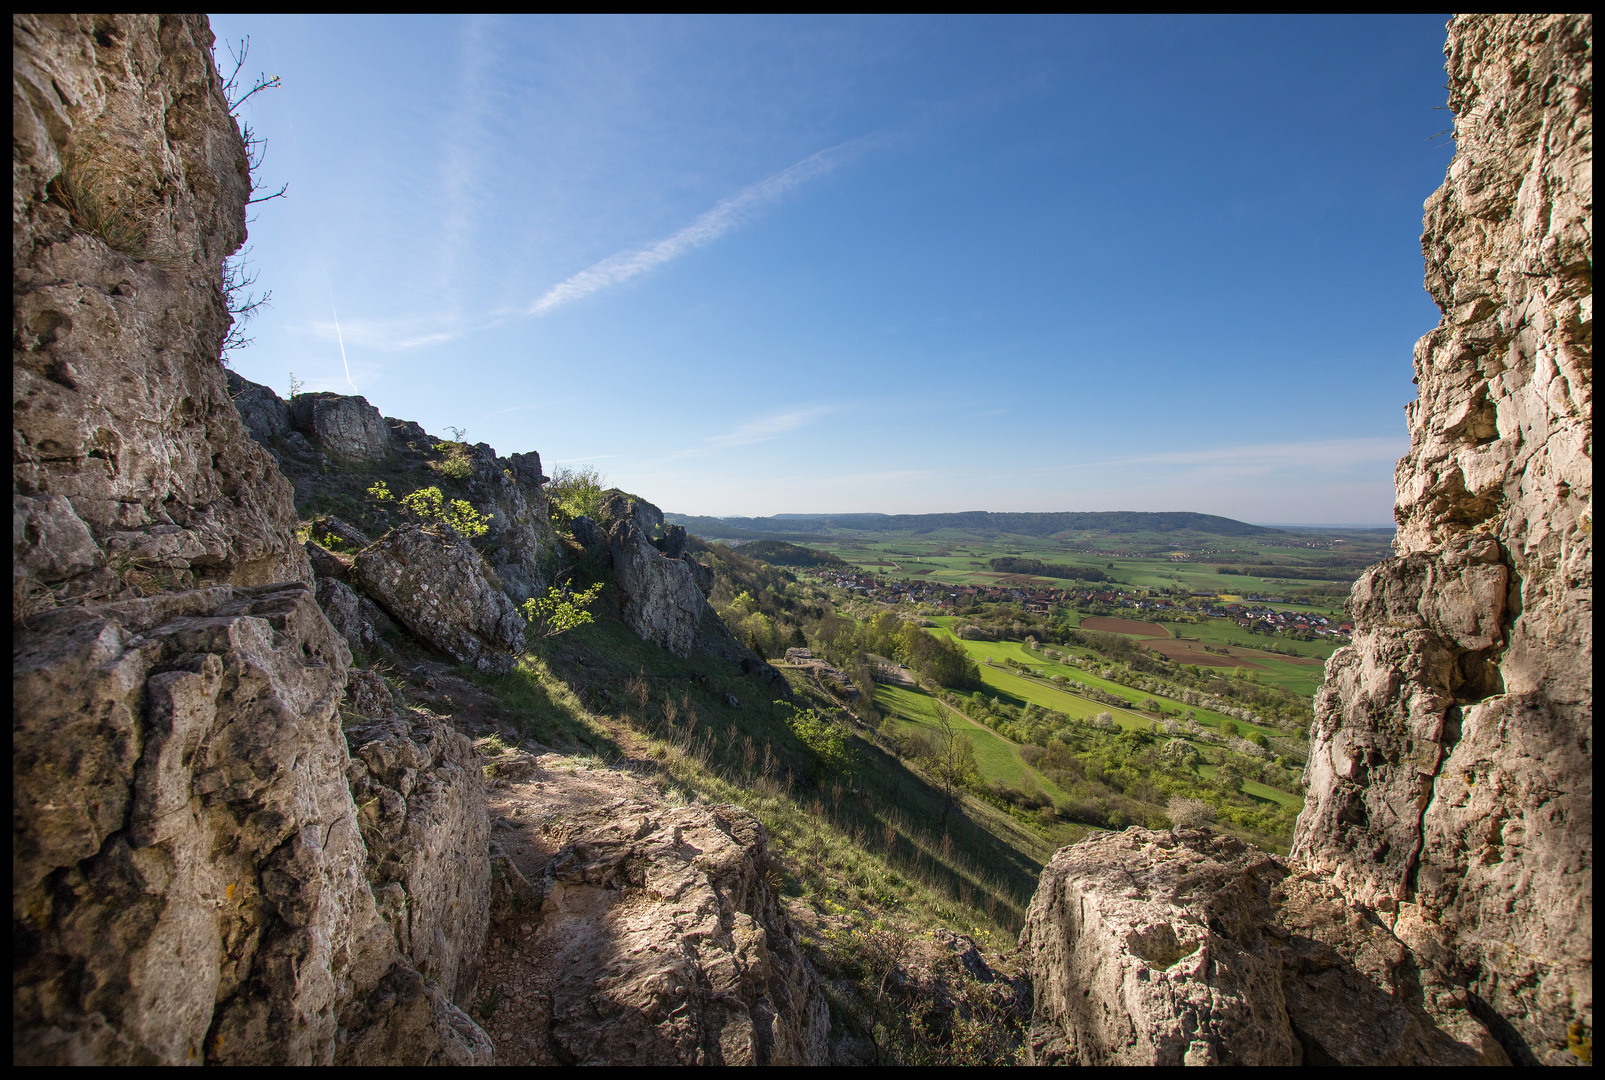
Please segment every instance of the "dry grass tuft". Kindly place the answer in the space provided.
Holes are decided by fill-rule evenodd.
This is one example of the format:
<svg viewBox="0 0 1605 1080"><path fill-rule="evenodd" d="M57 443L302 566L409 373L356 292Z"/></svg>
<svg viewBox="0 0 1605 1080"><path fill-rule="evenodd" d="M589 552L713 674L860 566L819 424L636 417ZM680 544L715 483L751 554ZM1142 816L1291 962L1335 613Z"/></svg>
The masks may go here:
<svg viewBox="0 0 1605 1080"><path fill-rule="evenodd" d="M63 154L61 172L50 184L50 196L66 210L74 228L99 239L112 249L167 270L177 270L189 261L187 254L152 240L163 205L153 193L140 191L135 184L120 183L105 166L76 153Z"/></svg>

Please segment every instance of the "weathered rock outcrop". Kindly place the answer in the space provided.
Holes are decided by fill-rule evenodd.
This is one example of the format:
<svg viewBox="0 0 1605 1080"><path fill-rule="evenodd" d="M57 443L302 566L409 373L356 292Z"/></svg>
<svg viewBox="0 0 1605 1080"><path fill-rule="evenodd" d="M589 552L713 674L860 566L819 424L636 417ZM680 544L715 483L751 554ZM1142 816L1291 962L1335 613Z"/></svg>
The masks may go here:
<svg viewBox="0 0 1605 1080"><path fill-rule="evenodd" d="M378 913L364 875L366 855L346 777L348 759L336 709L350 657L301 582L250 588L223 586L43 615L14 642L13 815L14 1062L25 1063L141 1064L489 1061L490 1045L472 1023L406 964Z"/></svg>
<svg viewBox="0 0 1605 1080"><path fill-rule="evenodd" d="M376 462L385 460L392 452L390 427L377 409L360 396L344 396L328 392L300 393L289 403L288 418L294 427L330 455L347 462Z"/></svg>
<svg viewBox="0 0 1605 1080"><path fill-rule="evenodd" d="M1427 285L1444 318L1415 348L1419 400L1408 407L1412 446L1397 472L1400 556L1368 571L1352 594L1355 644L1334 656L1317 705L1306 804L1293 855L1375 910L1414 950L1463 979L1516 1061L1568 1062L1592 1029L1591 17L1583 15L1462 16L1451 22L1447 54L1458 149L1446 181L1426 204Z"/></svg>
<svg viewBox="0 0 1605 1080"><path fill-rule="evenodd" d="M1415 349L1420 399L1408 408L1413 446L1397 470L1399 555L1367 571L1350 596L1355 643L1333 655L1316 706L1306 793L1290 862L1134 831L1062 850L1044 875L1024 941L1036 972L1039 1060L1451 1062L1576 1063L1592 1059L1591 17L1580 15L1459 16L1451 21L1447 53L1458 148L1447 182L1426 204L1427 283L1444 319Z"/></svg>
<svg viewBox="0 0 1605 1080"><path fill-rule="evenodd" d="M663 526L661 513L652 505L616 493L608 500L602 515L608 523L606 542L623 603L622 617L640 636L684 657L691 651L707 604L696 573L680 553L670 556L655 541Z"/></svg>
<svg viewBox="0 0 1605 1080"><path fill-rule="evenodd" d="M524 644L523 619L503 591L492 581L478 551L448 528L408 524L393 530L358 554L350 576L366 593L414 635L460 662L488 672L509 671Z"/></svg>
<svg viewBox="0 0 1605 1080"><path fill-rule="evenodd" d="M290 489L269 458L248 438L225 389L218 347L231 322L221 289L220 265L245 239L244 204L251 188L245 151L207 50L212 37L203 17L19 16L14 19L14 136L13 239L14 607L24 614L70 598L115 596L141 581L258 583L311 577L295 533Z"/></svg>
<svg viewBox="0 0 1605 1080"><path fill-rule="evenodd" d="M460 447L462 471L447 475L429 465L440 465L442 440L431 437L416 423L383 417L364 398L327 393L300 393L287 404L271 389L229 373L229 389L253 439L266 449L294 484L297 503L310 513L320 494L357 495L376 479L386 479L398 496L420 487L440 486L450 498L463 498L488 519L488 530L476 543L510 599L517 603L545 592L555 551L548 520L539 455L533 452L500 457L487 444ZM372 518L357 525L341 523L360 535L363 527L375 536L397 523L386 509L374 503ZM352 463L365 463L369 469L360 474L348 472ZM346 542L365 547L368 540L342 536Z"/></svg>
<svg viewBox="0 0 1605 1080"><path fill-rule="evenodd" d="M584 769L578 761L545 755L506 770L493 796L510 895L500 907L484 978L495 986L502 1002L488 1026L508 1063L642 1065L824 1064L829 1015L823 993L767 878L772 872L766 830L756 818L738 807L702 805L664 809L654 790L626 772Z"/></svg>
<svg viewBox="0 0 1605 1080"><path fill-rule="evenodd" d="M244 241L243 205L251 187L245 149L220 88L204 16L25 16L14 19L14 376L13 1057L16 1064L362 1064L489 1063L485 1034L408 960L458 985L470 975L478 947L459 932L414 934L404 954L374 903L337 706L352 657L314 601L288 482L246 431L217 359L229 323L219 264ZM478 775L462 778L462 744L412 728L391 738L421 748L406 823L423 847L463 857L441 873L472 886L433 891L409 876L423 919L449 899L455 926L483 925L484 842L475 856L470 818ZM277 424L268 402L257 402L252 422Z"/></svg>
<svg viewBox="0 0 1605 1080"><path fill-rule="evenodd" d="M465 736L429 715L388 705L382 684L355 696L371 714L345 731L352 758L347 773L368 853L367 876L381 916L390 924L404 956L421 975L442 988L465 1009L473 1002L489 918L490 887L489 826L480 760ZM367 681L380 682L372 673L361 674Z"/></svg>
<svg viewBox="0 0 1605 1080"><path fill-rule="evenodd" d="M1237 840L1198 832L1176 834L1135 829L1095 836L1059 852L1045 870L1021 938L1031 962L1035 1002L1028 1054L1036 1063L1100 1065L1503 1064L1507 1060L1497 1042L1467 1010L1465 993L1418 969L1408 949L1362 907L1348 903L1329 885Z"/></svg>
<svg viewBox="0 0 1605 1080"><path fill-rule="evenodd" d="M315 595L318 603L334 629L346 642L352 650L372 654L382 647L381 627L390 622L368 598L357 593L344 580L321 576L317 579Z"/></svg>

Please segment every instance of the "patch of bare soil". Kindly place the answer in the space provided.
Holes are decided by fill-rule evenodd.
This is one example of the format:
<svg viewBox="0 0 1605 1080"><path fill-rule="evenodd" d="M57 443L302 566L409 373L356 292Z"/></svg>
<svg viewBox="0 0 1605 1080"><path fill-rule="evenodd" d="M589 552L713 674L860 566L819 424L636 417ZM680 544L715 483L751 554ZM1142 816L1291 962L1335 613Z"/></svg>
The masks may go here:
<svg viewBox="0 0 1605 1080"><path fill-rule="evenodd" d="M1146 648L1163 655L1176 663L1194 665L1202 667L1217 667L1226 668L1237 667L1258 668L1258 665L1242 658L1204 652L1197 647L1197 643L1171 640L1151 640L1144 643Z"/></svg>

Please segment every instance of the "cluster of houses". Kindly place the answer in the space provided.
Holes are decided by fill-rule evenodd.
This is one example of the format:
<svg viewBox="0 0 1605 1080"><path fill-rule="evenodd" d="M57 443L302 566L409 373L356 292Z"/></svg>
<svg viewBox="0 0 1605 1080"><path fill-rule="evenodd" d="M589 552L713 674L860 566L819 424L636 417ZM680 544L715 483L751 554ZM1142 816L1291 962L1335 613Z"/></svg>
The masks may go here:
<svg viewBox="0 0 1605 1080"><path fill-rule="evenodd" d="M1246 630L1263 633L1310 634L1319 637L1351 636L1352 623L1317 614L1279 610L1269 605L1303 603L1278 597L1249 595L1244 602L1224 601L1215 592L1197 591L1186 597L1155 596L1115 590L1068 590L1055 587L962 586L919 580L879 581L869 574L830 572L821 575L822 583L888 603L903 602L953 608L979 602L1017 603L1029 611L1047 615L1060 603L1097 604L1112 608L1129 608L1142 612L1230 619Z"/></svg>

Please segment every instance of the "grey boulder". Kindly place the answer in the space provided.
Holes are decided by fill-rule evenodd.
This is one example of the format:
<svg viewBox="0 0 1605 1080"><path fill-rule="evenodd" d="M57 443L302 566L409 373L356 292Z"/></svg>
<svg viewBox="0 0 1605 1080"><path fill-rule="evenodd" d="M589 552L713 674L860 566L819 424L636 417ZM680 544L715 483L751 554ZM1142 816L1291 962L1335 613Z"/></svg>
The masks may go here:
<svg viewBox="0 0 1605 1080"><path fill-rule="evenodd" d="M513 603L498 586L478 552L448 527L409 524L391 531L358 554L350 576L360 588L412 634L458 661L486 672L509 672L524 646L524 622Z"/></svg>

